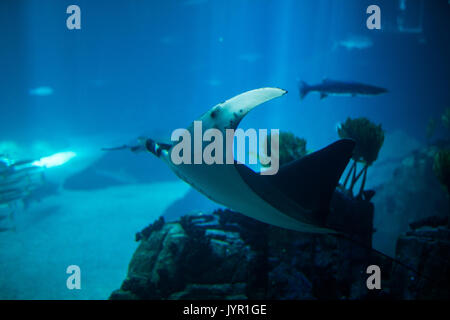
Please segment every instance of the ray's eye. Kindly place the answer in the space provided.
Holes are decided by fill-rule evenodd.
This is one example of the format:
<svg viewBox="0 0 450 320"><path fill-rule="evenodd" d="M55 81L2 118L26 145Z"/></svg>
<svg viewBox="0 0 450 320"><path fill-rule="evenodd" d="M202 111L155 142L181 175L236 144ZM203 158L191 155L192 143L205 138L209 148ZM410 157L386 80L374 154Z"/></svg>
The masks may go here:
<svg viewBox="0 0 450 320"><path fill-rule="evenodd" d="M220 110L216 108L216 109L212 111L210 115L211 117L211 118L215 119L216 118L219 111Z"/></svg>

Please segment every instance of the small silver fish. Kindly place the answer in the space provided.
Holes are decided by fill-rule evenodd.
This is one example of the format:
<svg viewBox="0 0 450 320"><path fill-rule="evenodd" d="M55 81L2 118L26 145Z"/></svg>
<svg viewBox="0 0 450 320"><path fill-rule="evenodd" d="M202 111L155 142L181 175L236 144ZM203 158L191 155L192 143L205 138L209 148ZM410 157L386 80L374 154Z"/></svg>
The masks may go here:
<svg viewBox="0 0 450 320"><path fill-rule="evenodd" d="M53 88L46 86L41 86L43 87L38 87L30 90L29 93L30 95L35 96L47 96L52 95L54 91Z"/></svg>
<svg viewBox="0 0 450 320"><path fill-rule="evenodd" d="M352 36L348 38L343 40L337 41L334 45L334 50L338 47L342 47L348 50L356 50L354 49L360 50L369 48L373 46L373 43L371 39L367 37L361 36Z"/></svg>

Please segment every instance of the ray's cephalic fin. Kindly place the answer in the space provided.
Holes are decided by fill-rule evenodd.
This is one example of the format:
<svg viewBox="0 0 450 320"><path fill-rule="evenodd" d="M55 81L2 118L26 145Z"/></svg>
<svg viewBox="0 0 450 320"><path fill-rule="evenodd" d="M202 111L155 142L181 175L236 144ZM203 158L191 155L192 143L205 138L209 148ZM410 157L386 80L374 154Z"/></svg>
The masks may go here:
<svg viewBox="0 0 450 320"><path fill-rule="evenodd" d="M135 153L145 152L146 151L151 153L159 157L161 154L162 150L168 150L173 146L165 143L160 143L150 138L145 137L141 137L137 138L136 143L130 145L126 144L120 146L114 147L105 147L100 150L105 151L129 150Z"/></svg>

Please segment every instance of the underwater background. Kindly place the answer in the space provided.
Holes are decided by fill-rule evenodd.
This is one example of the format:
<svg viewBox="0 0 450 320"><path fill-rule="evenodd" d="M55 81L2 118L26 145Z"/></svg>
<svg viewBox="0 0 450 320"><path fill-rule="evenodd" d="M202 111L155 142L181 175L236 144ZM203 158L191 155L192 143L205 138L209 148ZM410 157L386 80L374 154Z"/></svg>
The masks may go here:
<svg viewBox="0 0 450 320"><path fill-rule="evenodd" d="M129 262L139 244L134 235L161 216L170 222L192 212L211 212L220 207L177 178L161 161L151 155L126 152L105 153L100 148L125 144L142 135L166 141L174 129L184 127L214 105L247 90L263 87L278 87L288 90L288 95L253 110L241 124L242 128L279 128L305 140L308 153L317 150L340 138L336 129L348 118L366 118L383 128L385 138L377 159L367 171L366 189L375 190L372 247L394 257L397 238L408 229L412 221L430 216L447 216L449 211L448 193L433 166L435 155L443 146L448 146L450 108L450 3L446 0L309 1L295 0L124 0L110 1L2 0L0 4L0 156L11 161L34 160L63 152L74 156L66 163L45 169L42 185L30 191L23 185L18 199L0 202L0 299L107 299L126 277ZM321 83L323 79L366 83L386 88L387 94L365 97L330 96L323 99L312 93L300 101L299 84L303 81L311 85ZM82 273L82 290L68 290L66 267L78 264ZM373 3L381 7L381 30L368 30L366 8ZM66 8L73 3L81 8L81 30L68 30Z"/></svg>

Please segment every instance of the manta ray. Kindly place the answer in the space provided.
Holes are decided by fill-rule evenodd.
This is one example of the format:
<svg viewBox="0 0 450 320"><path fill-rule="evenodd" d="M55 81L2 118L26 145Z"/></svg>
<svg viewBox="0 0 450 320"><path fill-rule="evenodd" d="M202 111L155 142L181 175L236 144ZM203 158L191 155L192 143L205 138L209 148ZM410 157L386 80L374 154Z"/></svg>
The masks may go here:
<svg viewBox="0 0 450 320"><path fill-rule="evenodd" d="M339 180L351 157L355 144L354 140L346 139L341 139L322 149L283 166L273 175L261 175L251 169L244 164L234 161L234 164L215 164L174 164L170 156L174 145L158 142L150 138L140 138L138 146L126 146L108 149L113 150L128 148L135 152L144 150L153 154L165 162L177 176L212 200L235 211L265 223L284 228L307 233L337 233L339 232L327 225L331 198L338 184ZM268 101L286 94L286 90L268 87L245 92L214 106L196 121L201 121L204 129L214 128L220 130L225 135L225 129L236 129L243 118L254 108ZM193 123L186 129L193 134L194 127Z"/></svg>
<svg viewBox="0 0 450 320"><path fill-rule="evenodd" d="M146 137L140 137L136 145L125 145L113 148L103 148L103 150L114 150L129 149L133 152L145 151L151 153L166 163L177 176L212 200L246 216L274 226L306 233L321 234L330 234L340 237L383 256L424 278L431 279L408 265L377 250L353 237L351 230L345 230L346 221L340 221L339 225L336 224L336 217L331 217L330 203L333 196L340 194L335 192L341 176L353 154L355 143L352 139L341 139L319 150L284 165L273 175L261 175L243 164L236 161L231 164L216 164L174 164L171 159L171 153L175 144L162 143ZM261 104L286 94L286 90L268 87L245 92L214 106L197 120L202 122L204 129L214 128L220 130L225 135L227 129L236 129L243 118L254 108ZM194 132L194 122L187 129L192 135Z"/></svg>

